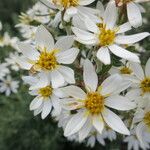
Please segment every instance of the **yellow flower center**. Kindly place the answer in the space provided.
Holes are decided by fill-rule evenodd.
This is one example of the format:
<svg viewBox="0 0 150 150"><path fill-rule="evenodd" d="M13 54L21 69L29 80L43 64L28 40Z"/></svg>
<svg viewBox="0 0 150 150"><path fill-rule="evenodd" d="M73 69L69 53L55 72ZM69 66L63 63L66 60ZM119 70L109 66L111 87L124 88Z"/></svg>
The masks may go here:
<svg viewBox="0 0 150 150"><path fill-rule="evenodd" d="M120 69L120 73L123 74L131 74L132 72L132 70L128 67L123 67Z"/></svg>
<svg viewBox="0 0 150 150"><path fill-rule="evenodd" d="M53 90L51 86L46 86L46 87L39 89L38 93L43 97L46 98L52 95L52 92Z"/></svg>
<svg viewBox="0 0 150 150"><path fill-rule="evenodd" d="M150 111L146 113L143 120L146 125L150 128Z"/></svg>
<svg viewBox="0 0 150 150"><path fill-rule="evenodd" d="M73 6L77 6L78 4L78 0L53 0L53 3L57 5L61 5L65 8L67 8Z"/></svg>
<svg viewBox="0 0 150 150"><path fill-rule="evenodd" d="M101 46L108 46L113 44L115 39L115 33L117 33L113 30L108 29L108 30L104 27L101 28L100 26L100 30L99 41Z"/></svg>
<svg viewBox="0 0 150 150"><path fill-rule="evenodd" d="M144 94L145 93L150 92L150 78L145 78L141 83L141 88Z"/></svg>
<svg viewBox="0 0 150 150"><path fill-rule="evenodd" d="M56 50L51 51L53 52L47 52L45 51L41 52L39 59L36 64L38 67L44 70L52 70L56 68L58 64L57 61L56 57L55 56Z"/></svg>
<svg viewBox="0 0 150 150"><path fill-rule="evenodd" d="M101 113L104 108L104 97L98 93L96 92L92 92L94 93L89 93L87 94L87 98L85 100L85 108L93 115L95 115Z"/></svg>

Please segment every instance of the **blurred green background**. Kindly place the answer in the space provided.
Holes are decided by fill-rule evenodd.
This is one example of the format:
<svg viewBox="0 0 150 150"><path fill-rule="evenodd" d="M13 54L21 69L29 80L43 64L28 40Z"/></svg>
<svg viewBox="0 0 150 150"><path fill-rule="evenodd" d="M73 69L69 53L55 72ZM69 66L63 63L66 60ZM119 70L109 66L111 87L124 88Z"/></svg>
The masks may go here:
<svg viewBox="0 0 150 150"><path fill-rule="evenodd" d="M29 105L32 97L28 95L27 91L27 87L24 85L20 85L19 93L10 95L12 96L7 98L4 94L0 94L0 150L64 150L68 149L73 150L79 149L80 150L87 150L91 149L82 144L80 144L73 142L68 142L63 136L62 130L57 128L57 124L52 118L48 117L44 120L41 120L40 117L41 116L33 117L33 113L29 111ZM14 27L18 22L18 16L20 12L24 12L34 4L36 0L0 0L0 20L3 24L3 31L7 31L12 36L16 36L20 37L18 30ZM121 143L118 139L117 142L111 143L108 140L106 147L103 147L98 144L92 149L96 150L122 150L126 149L126 145ZM150 55L149 47L150 45L148 39L141 43L148 51L142 55L144 63ZM1 61L6 57L7 57L11 48L8 47L4 48L0 48ZM140 28L139 31L150 31L148 24ZM18 72L20 73L15 74L16 79L22 75L22 72ZM148 12L146 14L149 21L150 17L150 10L147 9Z"/></svg>

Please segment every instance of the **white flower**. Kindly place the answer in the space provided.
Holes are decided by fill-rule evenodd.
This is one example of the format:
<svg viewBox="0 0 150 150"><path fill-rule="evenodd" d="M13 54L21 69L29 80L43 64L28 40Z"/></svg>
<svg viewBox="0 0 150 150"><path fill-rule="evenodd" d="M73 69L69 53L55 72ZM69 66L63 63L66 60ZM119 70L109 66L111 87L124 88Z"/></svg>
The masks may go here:
<svg viewBox="0 0 150 150"><path fill-rule="evenodd" d="M8 96L12 93L11 92L15 93L19 92L17 90L19 86L19 81L12 80L11 76L9 75L5 78L7 79L4 78L0 80L0 91L1 93L5 93L6 96Z"/></svg>
<svg viewBox="0 0 150 150"><path fill-rule="evenodd" d="M140 64L136 63L131 63L131 64L130 68L131 66L133 73L134 71L135 76L134 78L130 77L132 78L128 78L133 82L132 94L138 93L139 96L143 96L149 99L150 99L150 58L149 58L146 64L144 72L142 66ZM130 96L132 96L131 94Z"/></svg>
<svg viewBox="0 0 150 150"><path fill-rule="evenodd" d="M85 6L84 8L84 6L88 5L95 1L96 0L49 0L51 1L45 0L41 0L41 2L53 9L59 9L61 11L65 11L64 14L64 19L65 21L69 21L71 17L72 17L77 14L81 13L85 14L84 13L90 14L89 13L84 11Z"/></svg>
<svg viewBox="0 0 150 150"><path fill-rule="evenodd" d="M63 106L63 108L70 110L76 110L77 112L68 122L65 129L64 134L65 136L69 136L73 134L78 132L79 134L79 141L81 141L88 136L89 132L90 132L92 127L93 127L100 133L102 133L103 129L104 129L105 123L114 130L120 133L125 134L130 134L128 130L120 118L107 107L113 108L119 110L129 110L135 108L135 104L131 102L126 98L118 94L119 93L127 88L127 85L125 86L121 84L123 82L122 78L118 75L117 74L109 77L100 85L102 86L97 87L98 83L98 78L96 73L92 64L89 60L85 60L84 67L84 74L83 72L84 82L87 90L86 94L82 89L78 87L73 85L65 87L61 89L66 95L70 96L70 98L65 98L61 100L61 102Z"/></svg>
<svg viewBox="0 0 150 150"><path fill-rule="evenodd" d="M16 61L19 56L20 55L16 52L14 53L10 53L8 58L5 59L6 63L11 66L11 69L15 71L19 71L20 68L18 64L17 65L17 61Z"/></svg>
<svg viewBox="0 0 150 150"><path fill-rule="evenodd" d="M143 137L145 141L145 143L144 148L140 143L140 142L137 138L135 132L135 130L132 130L131 133L131 135L127 136L123 141L127 143L128 143L128 150L140 150L142 148L144 150L148 149L147 150L150 148L148 139L149 137L149 135L148 134L144 132L144 136Z"/></svg>
<svg viewBox="0 0 150 150"><path fill-rule="evenodd" d="M135 128L136 136L140 142L141 147L147 149L145 148L149 148L149 145L146 143L150 143L150 135L149 130L150 132L150 102L143 111L143 109L137 109L137 110L133 119L133 124L135 125L137 122L138 124ZM146 135L149 138L145 138Z"/></svg>
<svg viewBox="0 0 150 150"><path fill-rule="evenodd" d="M105 144L105 139L110 139L108 140L112 141L116 139L116 132L109 128L105 128L100 135L99 131L98 133L93 127L93 129L90 134L87 140L87 146L89 146L94 147L97 140L101 145L105 146L106 142Z"/></svg>
<svg viewBox="0 0 150 150"><path fill-rule="evenodd" d="M80 51L76 48L71 48L73 44L74 40L73 36L67 36L63 37L56 42L56 44L54 44L54 40L52 36L43 25L42 27L42 25L38 27L36 34L36 49L29 44L25 43L18 43L18 45L25 58L23 59L18 60L19 65L24 69L36 72L37 71L42 71L47 72L51 75L52 86L56 88L64 84L65 82L70 83L75 83L74 75L74 71L70 68L66 66L60 65L63 64L69 64L73 63L77 56L79 52Z"/></svg>
<svg viewBox="0 0 150 150"><path fill-rule="evenodd" d="M76 40L81 43L86 45L90 45L97 46L98 48L97 54L97 58L101 61L106 65L111 63L110 54L110 52L119 57L131 61L135 62L139 62L139 59L137 55L133 53L128 51L121 46L118 45L133 44L143 39L148 36L149 36L149 33L145 32L137 34L131 35L119 35L125 32L130 30L131 28L130 24L128 22L118 27L116 27L117 13L116 7L114 7L115 3L113 2L109 2L104 13L104 17L103 18L99 24L95 23L94 21L87 17L86 16L85 23L87 29L86 31L75 27L72 28L72 30L76 36Z"/></svg>
<svg viewBox="0 0 150 150"><path fill-rule="evenodd" d="M41 113L41 118L44 119L48 116L52 109L53 109L53 115L60 115L61 111L61 108L59 102L60 100L58 96L59 92L59 89L54 88L51 84L50 81L50 76L49 78L48 74L43 73L39 73L36 77L28 76L23 77L23 80L30 85L30 89L29 87L30 92L29 93L34 96L36 96L33 100L30 105L30 110L33 111L35 116Z"/></svg>
<svg viewBox="0 0 150 150"><path fill-rule="evenodd" d="M122 59L120 62L121 62L121 66L117 67L113 66L112 67L109 71L110 74L113 75L111 74L116 74L116 73L121 75L123 78L128 78L126 77L130 76L134 74L132 70L130 62Z"/></svg>
<svg viewBox="0 0 150 150"><path fill-rule="evenodd" d="M0 64L0 79L3 79L3 77L10 73L9 69L8 68L8 64L7 63L4 63Z"/></svg>
<svg viewBox="0 0 150 150"><path fill-rule="evenodd" d="M142 25L142 17L141 12L145 12L145 10L139 3L138 4L139 0L118 0L117 3L118 6L125 5L126 5L127 12L127 16L129 21L132 26L136 28Z"/></svg>

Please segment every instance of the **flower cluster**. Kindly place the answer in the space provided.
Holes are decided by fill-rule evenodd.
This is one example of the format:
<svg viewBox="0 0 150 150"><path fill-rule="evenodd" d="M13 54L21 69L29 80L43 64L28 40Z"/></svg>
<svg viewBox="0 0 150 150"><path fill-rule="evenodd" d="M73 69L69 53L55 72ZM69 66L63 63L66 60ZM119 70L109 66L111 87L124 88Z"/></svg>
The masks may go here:
<svg viewBox="0 0 150 150"><path fill-rule="evenodd" d="M35 97L30 104L30 110L36 115L41 114L41 118L44 119L50 114L58 123L58 127L62 127L64 131L64 135L68 140L87 143L87 145L93 147L96 141L103 145L107 144L105 139L112 141L117 139L117 133L125 135L123 141L128 143L128 149L149 149L150 147L150 66L150 57L145 66L141 65L140 56L140 52L145 50L140 47L138 42L144 39L150 35L148 32L129 34L132 29L142 25L142 14L146 10L135 0L111 0L103 5L99 0L96 4L96 0L41 0L31 9L20 15L20 24L16 25L20 30L25 41L17 43L19 49L22 54L15 60L21 68L29 71L29 75L22 77L23 81L29 85L29 94ZM131 51L130 46L137 44L136 51Z"/></svg>
<svg viewBox="0 0 150 150"><path fill-rule="evenodd" d="M7 56L3 62L0 62L0 93L5 93L6 96L10 96L11 93L17 93L17 90L19 86L19 81L12 79L12 73L20 70L20 68L16 61L17 57L19 57L19 53L20 53L17 45L16 44L17 40L18 41L20 40L16 37L10 37L9 33L5 32L3 36L3 34L0 34L0 48L2 48L1 55L3 52L3 48L8 47L16 51L10 53L8 57ZM3 29L2 23L0 21L0 31L4 30Z"/></svg>

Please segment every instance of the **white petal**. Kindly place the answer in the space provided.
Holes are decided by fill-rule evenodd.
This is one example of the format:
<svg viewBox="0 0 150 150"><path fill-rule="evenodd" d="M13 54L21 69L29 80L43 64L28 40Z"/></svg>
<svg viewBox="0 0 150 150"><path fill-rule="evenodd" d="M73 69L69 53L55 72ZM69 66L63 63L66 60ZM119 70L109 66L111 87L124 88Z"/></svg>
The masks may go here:
<svg viewBox="0 0 150 150"><path fill-rule="evenodd" d="M57 9L56 4L55 6L52 2L45 0L41 0L39 1L48 7L52 8L53 9Z"/></svg>
<svg viewBox="0 0 150 150"><path fill-rule="evenodd" d="M39 47L43 48L45 47L48 51L49 51L53 49L54 47L54 40L52 36L48 30L42 25L40 25L37 30L36 32L35 39L37 47L41 46Z"/></svg>
<svg viewBox="0 0 150 150"><path fill-rule="evenodd" d="M50 101L51 100L45 100L43 106L41 116L42 119L45 119L51 111L52 105Z"/></svg>
<svg viewBox="0 0 150 150"><path fill-rule="evenodd" d="M130 68L131 66L132 70L138 79L139 78L141 80L145 79L144 78L144 72L141 65L138 63L130 63Z"/></svg>
<svg viewBox="0 0 150 150"><path fill-rule="evenodd" d="M138 98L141 94L141 90L139 89L131 89L126 95L126 97L132 101L136 99L137 99L137 96Z"/></svg>
<svg viewBox="0 0 150 150"><path fill-rule="evenodd" d="M114 45L109 46L110 51L117 56L121 58L123 58L130 61L135 62L140 62L139 57L135 54L129 51L128 51L125 49L119 46L114 44Z"/></svg>
<svg viewBox="0 0 150 150"><path fill-rule="evenodd" d="M104 123L103 119L101 115L96 115L92 117L93 125L97 131L101 134L104 128Z"/></svg>
<svg viewBox="0 0 150 150"><path fill-rule="evenodd" d="M117 9L116 5L114 1L110 1L107 5L106 9L104 13L104 22L106 25L107 29L111 29L114 28L117 18Z"/></svg>
<svg viewBox="0 0 150 150"><path fill-rule="evenodd" d="M114 113L108 109L105 108L104 112L102 112L103 117L108 126L110 127L117 132L122 133L120 134L130 135L130 133L128 129L126 127L121 119Z"/></svg>
<svg viewBox="0 0 150 150"><path fill-rule="evenodd" d="M77 100L73 98L64 98L60 100L60 104L63 109L68 110L75 110L80 107L78 106L81 106L81 103L79 102L77 102Z"/></svg>
<svg viewBox="0 0 150 150"><path fill-rule="evenodd" d="M38 74L37 82L30 87L29 90L33 90L45 87L50 84L50 81L48 77L49 77L48 74L47 74L43 72L42 72Z"/></svg>
<svg viewBox="0 0 150 150"><path fill-rule="evenodd" d="M101 85L102 88L101 93L104 95L110 94L114 92L115 90L116 92L116 90L122 81L122 79L120 75L116 74L110 76L106 79L105 79Z"/></svg>
<svg viewBox="0 0 150 150"><path fill-rule="evenodd" d="M23 80L25 84L27 84L31 85L36 84L36 82L39 80L35 77L31 76L22 76L22 80Z"/></svg>
<svg viewBox="0 0 150 150"><path fill-rule="evenodd" d="M85 24L88 30L92 32L97 33L99 32L99 30L96 24L88 17L86 17L84 21L85 21Z"/></svg>
<svg viewBox="0 0 150 150"><path fill-rule="evenodd" d="M111 63L109 50L108 49L107 47L102 47L98 50L97 54L97 58L101 61L106 65L110 64Z"/></svg>
<svg viewBox="0 0 150 150"><path fill-rule="evenodd" d="M30 110L34 110L38 108L42 105L43 101L41 97L35 97L31 103L30 104Z"/></svg>
<svg viewBox="0 0 150 150"><path fill-rule="evenodd" d="M142 25L142 18L141 13L139 7L133 2L131 2L127 4L127 13L129 21L132 26L136 28Z"/></svg>
<svg viewBox="0 0 150 150"><path fill-rule="evenodd" d="M65 81L64 80L63 76L56 70L55 70L51 72L51 78L52 86L53 88L57 88L63 85Z"/></svg>
<svg viewBox="0 0 150 150"><path fill-rule="evenodd" d="M96 91L98 82L98 78L96 73L95 70L95 69L92 63L87 59L84 61L83 71L84 69L83 74L83 76L84 82L86 86L86 88L90 91Z"/></svg>
<svg viewBox="0 0 150 150"><path fill-rule="evenodd" d="M63 93L65 92L62 92L61 88L56 88L58 89L53 89L53 93L60 98L63 98L68 96Z"/></svg>
<svg viewBox="0 0 150 150"><path fill-rule="evenodd" d="M36 50L29 44L21 42L19 42L17 43L19 48L25 57L26 57L32 60L37 60L39 56L40 55L38 51Z"/></svg>
<svg viewBox="0 0 150 150"><path fill-rule="evenodd" d="M87 137L90 132L92 128L92 125L90 120L88 118L86 122L79 132L79 141L81 142Z"/></svg>
<svg viewBox="0 0 150 150"><path fill-rule="evenodd" d="M74 36L65 36L61 38L56 42L56 43L54 47L56 47L54 48L62 51L63 50L67 50L71 48L73 44L74 40Z"/></svg>
<svg viewBox="0 0 150 150"><path fill-rule="evenodd" d="M88 45L94 46L95 45L99 43L97 38L89 40L91 39L88 40L82 39L81 39L77 37L75 37L75 40L83 44Z"/></svg>
<svg viewBox="0 0 150 150"><path fill-rule="evenodd" d="M30 64L26 58L22 57L18 58L17 58L16 62L19 66L21 68L26 70L30 70L33 65L34 64Z"/></svg>
<svg viewBox="0 0 150 150"><path fill-rule="evenodd" d="M86 117L85 112L80 112L76 114L68 121L68 122L64 131L64 136L69 136L79 131L85 123L87 119L87 115Z"/></svg>
<svg viewBox="0 0 150 150"><path fill-rule="evenodd" d="M63 51L59 53L58 53L56 57L57 57L57 61L60 63L65 64L69 64L73 63L77 56L79 52L79 49L75 48L71 48L71 49Z"/></svg>
<svg viewBox="0 0 150 150"><path fill-rule="evenodd" d="M53 110L55 115L60 115L61 111L60 101L59 103L60 99L59 98L53 95L51 98L53 108L55 109Z"/></svg>
<svg viewBox="0 0 150 150"><path fill-rule="evenodd" d="M144 33L140 33L131 35L120 35L116 37L115 42L119 44L133 44L140 41L145 38L149 36L150 34L147 32L142 32Z"/></svg>
<svg viewBox="0 0 150 150"><path fill-rule="evenodd" d="M128 22L125 23L119 26L119 32L118 30L117 34L126 32L132 29L130 23Z"/></svg>
<svg viewBox="0 0 150 150"><path fill-rule="evenodd" d="M85 92L80 88L76 86L70 85L72 86L68 86L61 89L65 94L74 98L84 100L86 96Z"/></svg>
<svg viewBox="0 0 150 150"><path fill-rule="evenodd" d="M91 40L95 39L95 35L91 33L80 29L75 27L72 27L72 30L73 32L79 39L84 40Z"/></svg>
<svg viewBox="0 0 150 150"><path fill-rule="evenodd" d="M144 142L145 144L143 137L143 135L145 126L146 125L142 122L138 124L136 128L136 135L138 139L139 140L141 145L144 146Z"/></svg>
<svg viewBox="0 0 150 150"><path fill-rule="evenodd" d="M69 18L75 15L76 13L77 15L78 9L75 7L72 6L66 10L65 14L71 16Z"/></svg>
<svg viewBox="0 0 150 150"><path fill-rule="evenodd" d="M127 89L131 86L132 82L127 80L122 80L122 81L119 85L116 91L112 93L116 94L115 93L117 94L120 93L125 90Z"/></svg>
<svg viewBox="0 0 150 150"><path fill-rule="evenodd" d="M66 82L71 84L75 83L74 71L70 68L69 67L61 66L60 66L58 70L62 75L64 78Z"/></svg>
<svg viewBox="0 0 150 150"><path fill-rule="evenodd" d="M145 73L147 77L150 77L150 58L149 58L146 64L145 69Z"/></svg>
<svg viewBox="0 0 150 150"><path fill-rule="evenodd" d="M41 113L42 112L43 104L42 102L42 104L39 108L34 110L34 116L35 116Z"/></svg>
<svg viewBox="0 0 150 150"><path fill-rule="evenodd" d="M130 101L128 98L118 95L114 95L109 97L107 99L106 97L105 105L112 108L119 110L123 110L122 111L134 109L136 106L136 104L135 103Z"/></svg>
<svg viewBox="0 0 150 150"><path fill-rule="evenodd" d="M104 14L104 7L102 2L100 1L98 1L96 5L96 10L97 8L100 12L100 16L103 16Z"/></svg>
<svg viewBox="0 0 150 150"><path fill-rule="evenodd" d="M88 5L95 1L96 0L79 0L78 3L80 5L84 5L82 6L87 5Z"/></svg>

